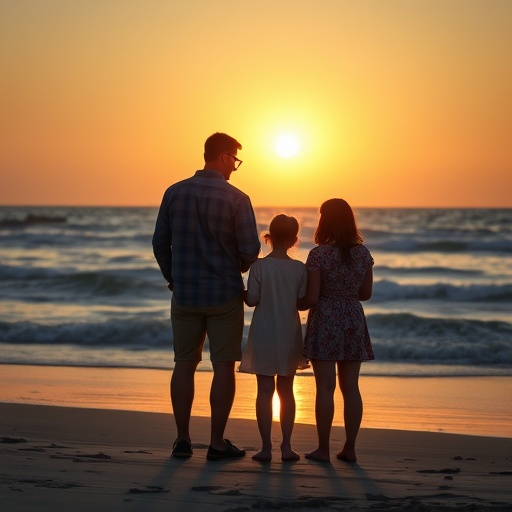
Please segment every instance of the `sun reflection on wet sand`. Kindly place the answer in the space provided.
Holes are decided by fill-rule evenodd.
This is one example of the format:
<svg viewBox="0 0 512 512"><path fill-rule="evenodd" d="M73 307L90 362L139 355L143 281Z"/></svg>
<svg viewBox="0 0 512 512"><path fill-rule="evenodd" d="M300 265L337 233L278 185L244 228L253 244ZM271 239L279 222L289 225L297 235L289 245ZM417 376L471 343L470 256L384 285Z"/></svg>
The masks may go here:
<svg viewBox="0 0 512 512"><path fill-rule="evenodd" d="M505 437L512 437L512 423L508 401L502 398L512 396L512 377L378 377L362 376L360 382L364 405L363 428L375 428L457 433ZM170 371L158 370L115 368L63 367L16 365L0 365L0 402L33 404L170 413L169 387ZM314 424L315 383L312 374L298 374L294 382L297 423ZM237 391L231 414L233 418L255 419L256 380L255 375L236 373ZM195 380L195 398L192 415L206 417L210 416L209 393L212 376L211 371L198 371ZM343 403L340 391L336 389L334 426L343 426ZM279 422L279 400L276 394L273 403L273 418Z"/></svg>

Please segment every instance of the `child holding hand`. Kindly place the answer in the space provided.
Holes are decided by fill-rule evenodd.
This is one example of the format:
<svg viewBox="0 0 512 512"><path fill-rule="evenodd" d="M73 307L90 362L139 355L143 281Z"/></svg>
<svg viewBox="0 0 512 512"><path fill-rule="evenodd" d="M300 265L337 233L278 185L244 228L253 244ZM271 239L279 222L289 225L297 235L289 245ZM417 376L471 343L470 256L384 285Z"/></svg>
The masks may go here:
<svg viewBox="0 0 512 512"><path fill-rule="evenodd" d="M262 448L252 458L266 463L272 459L271 429L273 412L272 401L276 387L280 402L280 418L282 434L281 457L282 461L295 461L301 458L291 447L291 437L295 419L295 400L293 390L293 385L296 369L308 367L303 355L303 345L302 330L297 305L298 299L306 294L307 274L305 264L288 256L288 250L296 244L299 227L297 220L293 217L281 214L272 219L265 241L271 244L272 250L266 257L257 260L250 269L245 302L249 306L255 306L247 343L240 365L240 371L257 375L256 413L258 426L262 441Z"/></svg>

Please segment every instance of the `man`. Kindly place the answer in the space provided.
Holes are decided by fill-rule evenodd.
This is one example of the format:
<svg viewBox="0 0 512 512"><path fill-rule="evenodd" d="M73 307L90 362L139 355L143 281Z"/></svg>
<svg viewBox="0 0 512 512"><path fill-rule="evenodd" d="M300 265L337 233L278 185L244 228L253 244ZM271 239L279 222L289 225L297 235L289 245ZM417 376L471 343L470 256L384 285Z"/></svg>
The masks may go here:
<svg viewBox="0 0 512 512"><path fill-rule="evenodd" d="M227 182L232 174L242 163L236 155L242 147L238 141L223 133L215 133L206 140L204 147L204 169L198 171L191 177L173 185L166 190L159 210L152 242L155 257L173 295L171 302L171 318L174 340L175 366L171 380L171 398L177 429L177 438L173 446L172 457L191 457L192 449L189 426L194 395L194 375L201 358L206 335L209 339L210 353L214 374L210 394L211 416L211 435L207 458L214 459L243 457L246 453L224 438L224 433L235 395L235 362L241 360L241 344L244 321L242 272L246 272L259 255L260 247L254 212L249 197Z"/></svg>

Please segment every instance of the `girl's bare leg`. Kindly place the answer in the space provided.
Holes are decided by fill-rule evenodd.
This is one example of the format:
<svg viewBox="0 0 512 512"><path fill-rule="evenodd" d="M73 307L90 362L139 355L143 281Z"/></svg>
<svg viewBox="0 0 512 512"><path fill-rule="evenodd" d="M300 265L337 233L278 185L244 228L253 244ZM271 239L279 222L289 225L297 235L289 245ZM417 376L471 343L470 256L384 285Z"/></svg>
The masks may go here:
<svg viewBox="0 0 512 512"><path fill-rule="evenodd" d="M252 456L253 460L264 461L270 461L272 458L271 429L272 425L272 401L275 388L274 376L257 375L257 386L256 413L258 426L262 442L262 449Z"/></svg>
<svg viewBox="0 0 512 512"><path fill-rule="evenodd" d="M338 363L338 378L344 401L344 418L346 437L345 444L341 452L337 453L337 458L350 462L355 462L357 459L355 447L356 443L356 439L361 425L363 410L363 404L358 384L361 362L356 362L344 361Z"/></svg>
<svg viewBox="0 0 512 512"><path fill-rule="evenodd" d="M315 450L306 454L306 458L322 462L326 462L330 461L330 435L334 413L334 392L336 388L336 367L334 361L328 361L312 360L312 363L315 377L316 387L315 413L318 439L318 448Z"/></svg>
<svg viewBox="0 0 512 512"><path fill-rule="evenodd" d="M300 459L300 455L291 449L291 437L294 425L295 418L296 406L293 390L294 375L288 376L281 376L277 375L277 390L280 400L280 420L283 440L281 445L282 459L284 461L294 461Z"/></svg>

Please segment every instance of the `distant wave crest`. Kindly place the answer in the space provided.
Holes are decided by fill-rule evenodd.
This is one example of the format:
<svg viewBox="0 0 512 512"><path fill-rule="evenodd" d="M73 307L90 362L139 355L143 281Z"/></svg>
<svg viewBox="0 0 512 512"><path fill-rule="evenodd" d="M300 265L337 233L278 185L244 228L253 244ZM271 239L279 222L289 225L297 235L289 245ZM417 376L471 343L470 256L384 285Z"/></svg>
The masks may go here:
<svg viewBox="0 0 512 512"><path fill-rule="evenodd" d="M20 291L19 282L23 281L30 284L23 287L23 300L36 302L45 301L77 301L81 299L117 297L123 296L131 300L144 298L160 297L162 290L165 288L159 273L155 268L141 268L117 271L108 270L98 271L67 271L42 268L19 267L0 265L0 281L6 290L10 286L12 295L16 296Z"/></svg>
<svg viewBox="0 0 512 512"><path fill-rule="evenodd" d="M118 319L101 322L88 322L66 323L54 325L46 325L33 322L0 322L0 343L63 345L76 345L84 347L117 347L132 350L172 347L172 334L169 320L153 319L135 319Z"/></svg>
<svg viewBox="0 0 512 512"><path fill-rule="evenodd" d="M373 298L376 301L404 300L425 299L448 300L453 300L463 302L496 301L512 301L512 284L494 285L496 284L476 284L456 286L456 285L444 283L439 283L423 285L411 284L399 284L395 282L387 280L375 281L374 287Z"/></svg>

